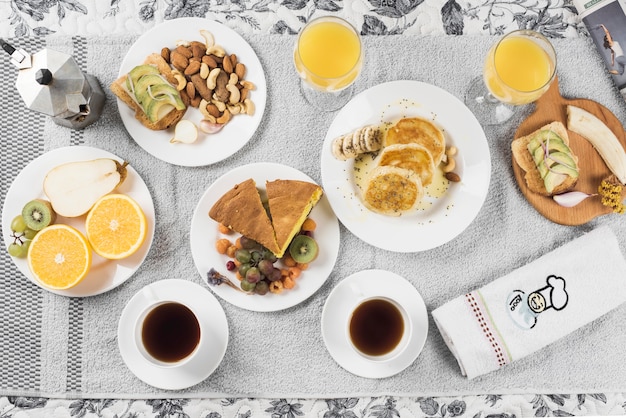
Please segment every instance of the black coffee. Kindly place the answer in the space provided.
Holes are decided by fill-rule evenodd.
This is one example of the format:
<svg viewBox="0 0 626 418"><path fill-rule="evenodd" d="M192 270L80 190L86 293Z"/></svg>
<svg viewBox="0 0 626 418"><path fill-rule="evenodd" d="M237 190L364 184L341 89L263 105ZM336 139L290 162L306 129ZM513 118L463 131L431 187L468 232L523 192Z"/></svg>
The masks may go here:
<svg viewBox="0 0 626 418"><path fill-rule="evenodd" d="M404 331L404 322L401 311L392 303L384 299L371 299L360 304L353 313L349 326L349 332L352 343L358 350L367 355L374 356L379 356L384 355L390 352L398 345L402 338Z"/></svg>
<svg viewBox="0 0 626 418"><path fill-rule="evenodd" d="M196 317L190 309L180 303L169 302L156 306L144 319L142 330L142 342L147 352L157 360L165 362L176 362L183 359L193 352L200 340L200 326Z"/></svg>

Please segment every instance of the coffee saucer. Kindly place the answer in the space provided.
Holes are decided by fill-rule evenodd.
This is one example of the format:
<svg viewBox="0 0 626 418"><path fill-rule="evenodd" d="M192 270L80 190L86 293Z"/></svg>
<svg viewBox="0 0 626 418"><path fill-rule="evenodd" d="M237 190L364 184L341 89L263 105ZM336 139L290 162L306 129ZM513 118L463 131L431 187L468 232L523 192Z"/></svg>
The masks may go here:
<svg viewBox="0 0 626 418"><path fill-rule="evenodd" d="M425 343L428 331L428 320L426 306L421 296L414 286L402 277L391 272L382 270L365 270L354 274L344 279L332 290L325 303L322 314L321 324L322 335L328 351L336 362L347 371L359 376L369 378L384 378L397 374L413 363L420 353ZM410 320L410 337L405 349L394 357L387 360L372 360L360 355L351 344L347 332L348 322L353 309L359 302L372 297L386 297L394 300L404 308Z"/></svg>
<svg viewBox="0 0 626 418"><path fill-rule="evenodd" d="M123 359L129 369L140 379L151 386L168 390L180 390L200 383L212 374L222 361L228 344L229 332L226 316L216 297L207 289L195 283L186 280L174 279L169 279L156 282L146 286L133 296L124 309L121 315L118 326L118 344ZM200 324L202 337L197 355L179 366L165 367L156 366L143 357L135 343L135 324L144 310L155 302L164 300L179 302L188 306L197 314Z"/></svg>

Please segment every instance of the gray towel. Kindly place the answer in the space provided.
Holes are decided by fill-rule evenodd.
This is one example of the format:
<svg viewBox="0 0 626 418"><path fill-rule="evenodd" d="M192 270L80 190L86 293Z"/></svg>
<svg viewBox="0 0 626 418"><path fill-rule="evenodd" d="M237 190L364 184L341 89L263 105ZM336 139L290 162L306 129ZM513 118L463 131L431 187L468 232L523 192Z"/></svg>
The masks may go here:
<svg viewBox="0 0 626 418"><path fill-rule="evenodd" d="M253 313L221 301L230 327L229 347L222 363L207 380L183 392L183 396L330 397L385 394L410 395L497 393L509 392L576 393L626 391L625 344L626 307L622 307L548 347L497 372L469 381L461 375L455 360L430 319L430 330L423 352L406 370L390 378L378 380L359 378L342 369L327 352L320 334L320 317L327 295L341 279L364 268L388 269L410 280L422 295L429 311L454 297L498 278L603 223L614 229L624 249L626 241L626 219L617 215L605 216L580 227L563 227L546 220L527 203L514 182L509 144L516 127L533 108L528 106L508 124L486 130L492 157L492 176L487 200L473 223L454 240L436 249L414 254L399 254L380 250L362 242L341 226L341 245L336 267L320 291L300 305L277 313ZM178 278L201 283L189 251L189 220L201 195L214 180L236 166L261 161L287 163L320 182L320 147L335 113L319 113L308 107L300 95L291 59L293 37L248 34L247 38L259 56L267 74L268 100L264 120L249 144L229 159L207 167L189 168L168 165L142 150L125 131L118 114L116 102L109 92L102 120L79 134L47 122L41 135L46 150L67 145L84 144L102 148L128 160L146 181L154 200L157 220L155 240L144 264L128 282L106 294L74 301L43 292L41 380L38 392L58 396L73 395L84 396L147 397L173 396L143 383L126 368L116 345L117 321L126 303L141 287L161 279ZM480 73L484 54L495 39L488 37L380 37L366 37L363 73L354 86L357 92L385 81L407 79L432 83L461 98L471 79ZM586 39L555 39L562 94L598 100L626 123L626 106L609 79L591 42ZM105 87L116 78L119 64L134 39L127 37L95 37L74 41L85 46L84 69L97 76ZM76 53L70 38L50 38L49 47ZM79 337L69 339L68 321Z"/></svg>

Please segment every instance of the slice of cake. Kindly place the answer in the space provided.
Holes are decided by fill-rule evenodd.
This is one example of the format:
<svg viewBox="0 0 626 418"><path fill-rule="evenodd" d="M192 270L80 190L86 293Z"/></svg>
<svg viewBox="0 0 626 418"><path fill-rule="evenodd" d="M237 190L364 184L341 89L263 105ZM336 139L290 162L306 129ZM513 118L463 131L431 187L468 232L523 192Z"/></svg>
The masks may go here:
<svg viewBox="0 0 626 418"><path fill-rule="evenodd" d="M290 180L276 180L266 182L266 191L268 199L269 210L279 249L275 254L279 258L283 256L293 238L300 230L303 223L306 219L312 209L322 196L323 192L322 188L316 184L304 181Z"/></svg>
<svg viewBox="0 0 626 418"><path fill-rule="evenodd" d="M278 245L272 224L262 202L254 180L250 179L236 185L222 196L213 206L209 212L209 216L214 220L250 239L254 240L269 250L276 254L280 253L282 248Z"/></svg>

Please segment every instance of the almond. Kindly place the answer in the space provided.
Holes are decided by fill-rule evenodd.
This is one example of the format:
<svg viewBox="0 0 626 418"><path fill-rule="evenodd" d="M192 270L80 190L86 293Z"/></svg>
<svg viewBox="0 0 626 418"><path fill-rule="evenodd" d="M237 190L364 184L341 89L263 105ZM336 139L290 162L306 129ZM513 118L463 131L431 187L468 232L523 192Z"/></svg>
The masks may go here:
<svg viewBox="0 0 626 418"><path fill-rule="evenodd" d="M212 69L217 68L218 64L217 63L211 56L207 55L206 55L202 57L202 62L208 65L209 68Z"/></svg>
<svg viewBox="0 0 626 418"><path fill-rule="evenodd" d="M231 60L225 58L222 63L223 69L226 73L230 74L233 73L234 69Z"/></svg>
<svg viewBox="0 0 626 418"><path fill-rule="evenodd" d="M242 80L243 79L245 75L246 69L245 65L239 62L240 63L237 63L234 70L240 80Z"/></svg>
<svg viewBox="0 0 626 418"><path fill-rule="evenodd" d="M185 76L191 76L197 73L199 73L201 65L201 63L197 61L191 61L187 67L184 71Z"/></svg>
<svg viewBox="0 0 626 418"><path fill-rule="evenodd" d="M170 52L170 61L172 66L173 66L181 72L185 70L189 64L188 58L181 54L175 50Z"/></svg>

